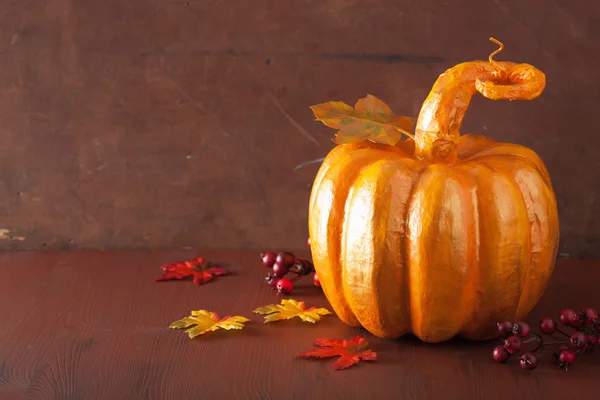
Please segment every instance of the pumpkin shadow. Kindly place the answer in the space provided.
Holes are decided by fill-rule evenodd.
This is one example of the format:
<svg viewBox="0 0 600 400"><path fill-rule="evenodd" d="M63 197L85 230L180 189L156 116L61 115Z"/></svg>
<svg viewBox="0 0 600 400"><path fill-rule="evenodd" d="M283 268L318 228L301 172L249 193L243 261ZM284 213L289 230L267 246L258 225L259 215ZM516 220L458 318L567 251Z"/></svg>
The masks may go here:
<svg viewBox="0 0 600 400"><path fill-rule="evenodd" d="M403 365L407 363L407 359L414 360L418 359L420 364L427 364L431 365L446 364L450 365L458 359L487 360L486 355L491 359L492 350L494 346L498 344L497 340L476 341L470 340L457 336L441 343L427 343L421 340L413 334L408 334L396 339L380 339L374 338L368 342L372 343L371 349L378 353L378 362L388 365Z"/></svg>
<svg viewBox="0 0 600 400"><path fill-rule="evenodd" d="M456 336L446 341L439 343L428 343L423 341L413 334L408 334L404 336L393 340L397 342L408 343L418 347L439 348L450 348L454 349L459 348L468 348L472 349L489 348L490 344L497 343L498 338L478 341L470 340L460 336Z"/></svg>

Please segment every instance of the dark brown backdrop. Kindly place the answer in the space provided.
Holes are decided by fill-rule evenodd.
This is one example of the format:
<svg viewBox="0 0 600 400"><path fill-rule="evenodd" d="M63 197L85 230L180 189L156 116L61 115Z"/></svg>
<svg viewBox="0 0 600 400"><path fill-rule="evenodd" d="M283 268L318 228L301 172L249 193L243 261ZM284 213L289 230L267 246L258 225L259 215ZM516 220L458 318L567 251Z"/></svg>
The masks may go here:
<svg viewBox="0 0 600 400"><path fill-rule="evenodd" d="M396 113L415 116L437 75L458 62L485 58L496 47L487 40L490 35L503 41L507 49L496 58L531 63L547 73L548 85L544 96L532 102L494 102L477 97L470 108L463 130L533 147L547 163L555 184L561 215L563 256L600 256L599 175L599 79L600 3L586 0L557 1L535 0L452 1L340 0L239 0L235 1L123 0L0 0L0 177L0 248L220 247L301 247L306 237L307 202L316 165L292 172L296 165L325 155L332 147L332 131L315 122L308 106L328 100L352 102L370 92L386 101Z"/></svg>

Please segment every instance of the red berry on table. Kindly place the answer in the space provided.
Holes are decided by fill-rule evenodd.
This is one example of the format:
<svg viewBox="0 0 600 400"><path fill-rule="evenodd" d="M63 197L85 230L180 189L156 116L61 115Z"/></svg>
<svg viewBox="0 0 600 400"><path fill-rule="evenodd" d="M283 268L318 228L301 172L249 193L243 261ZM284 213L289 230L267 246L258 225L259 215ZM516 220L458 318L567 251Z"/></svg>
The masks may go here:
<svg viewBox="0 0 600 400"><path fill-rule="evenodd" d="M311 247L311 245L310 236L307 240L307 246L310 247Z"/></svg>
<svg viewBox="0 0 600 400"><path fill-rule="evenodd" d="M294 264L294 266L297 271L300 275L308 275L312 272L314 271L314 267L312 263L309 260L297 259Z"/></svg>
<svg viewBox="0 0 600 400"><path fill-rule="evenodd" d="M521 348L522 344L522 342L520 338L516 336L512 336L508 338L504 341L504 346L509 353L514 354L518 352Z"/></svg>
<svg viewBox="0 0 600 400"><path fill-rule="evenodd" d="M586 335L582 332L577 331L573 333L570 337L570 342L571 346L577 349L585 349L587 346L587 339Z"/></svg>
<svg viewBox="0 0 600 400"><path fill-rule="evenodd" d="M275 262L281 264L289 269L294 263L296 259L294 255L292 253L288 252L280 252L277 256L277 257Z"/></svg>
<svg viewBox="0 0 600 400"><path fill-rule="evenodd" d="M282 294L289 294L292 292L293 288L293 284L289 279L285 278L281 278L277 283L277 290Z"/></svg>
<svg viewBox="0 0 600 400"><path fill-rule="evenodd" d="M575 362L576 358L576 354L574 351L570 350L565 350L560 352L558 359L560 364L559 365L560 368L565 368L563 369L568 370L568 366L573 364Z"/></svg>
<svg viewBox="0 0 600 400"><path fill-rule="evenodd" d="M560 313L559 319L562 324L568 326L576 327L579 325L578 321L578 317L575 311L571 309L563 309Z"/></svg>
<svg viewBox="0 0 600 400"><path fill-rule="evenodd" d="M595 309L587 307L588 308L584 308L580 314L581 321L585 324L592 324L594 320L598 317L598 315Z"/></svg>
<svg viewBox="0 0 600 400"><path fill-rule="evenodd" d="M587 337L588 342L594 345L599 343L600 342L600 338L598 338L593 335L588 334Z"/></svg>
<svg viewBox="0 0 600 400"><path fill-rule="evenodd" d="M596 346L598 342L598 340L595 336L587 334L589 335L586 336L587 344L586 351L592 351Z"/></svg>
<svg viewBox="0 0 600 400"><path fill-rule="evenodd" d="M496 346L493 351L493 357L495 361L499 362L503 362L507 361L510 357L510 353L506 350L504 346Z"/></svg>
<svg viewBox="0 0 600 400"><path fill-rule="evenodd" d="M507 336L511 334L512 333L513 323L509 321L505 320L504 320L497 323L497 328L499 333L503 336Z"/></svg>
<svg viewBox="0 0 600 400"><path fill-rule="evenodd" d="M519 358L521 368L525 369L526 370L532 370L536 368L538 364L538 360L537 358L534 354L530 353L525 353Z"/></svg>
<svg viewBox="0 0 600 400"><path fill-rule="evenodd" d="M556 330L557 329L556 322L552 319L548 317L545 318L540 321L540 330L544 333L549 335L553 334Z"/></svg>
<svg viewBox="0 0 600 400"><path fill-rule="evenodd" d="M530 328L528 324L524 322L518 322L514 324L513 325L512 330L514 334L515 334L522 337L528 336L530 332Z"/></svg>
<svg viewBox="0 0 600 400"><path fill-rule="evenodd" d="M267 283L272 289L276 289L277 288L277 284L280 278L279 278L272 274L268 274L265 278L265 279Z"/></svg>
<svg viewBox="0 0 600 400"><path fill-rule="evenodd" d="M273 266L273 271L274 275L278 277L282 277L286 275L289 271L289 267L288 265L278 262L277 260Z"/></svg>
<svg viewBox="0 0 600 400"><path fill-rule="evenodd" d="M277 255L273 252L268 252L266 253L261 253L261 259L264 266L268 268L272 268L275 262Z"/></svg>
<svg viewBox="0 0 600 400"><path fill-rule="evenodd" d="M320 281L316 272L315 272L313 276L313 281L314 285L319 287L321 286Z"/></svg>
<svg viewBox="0 0 600 400"><path fill-rule="evenodd" d="M565 343L562 343L557 346L557 351L560 352L565 350L569 350L570 349L569 345Z"/></svg>
<svg viewBox="0 0 600 400"><path fill-rule="evenodd" d="M576 359L576 354L574 351L570 350L565 350L560 353L559 357L559 361L563 362L567 362L570 365L574 363Z"/></svg>

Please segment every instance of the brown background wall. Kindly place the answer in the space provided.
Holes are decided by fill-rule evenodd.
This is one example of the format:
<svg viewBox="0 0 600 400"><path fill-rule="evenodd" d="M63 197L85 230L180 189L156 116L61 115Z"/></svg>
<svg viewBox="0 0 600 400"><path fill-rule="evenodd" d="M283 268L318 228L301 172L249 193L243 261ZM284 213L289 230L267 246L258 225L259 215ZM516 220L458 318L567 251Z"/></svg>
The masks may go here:
<svg viewBox="0 0 600 400"><path fill-rule="evenodd" d="M600 170L598 121L600 117L599 50L600 2L581 0L403 1L389 0L239 0L235 1L131 0L5 0L0 2L0 248L229 247L302 247L307 234L307 203L316 165L293 172L295 165L324 156L332 147L332 131L315 122L308 106L328 100L352 102L369 92L383 99L399 114L415 116L437 75L458 62L485 58L496 47L487 40L490 35L502 40L507 48L496 59L531 63L548 74L546 94L532 102L495 102L476 97L468 113L463 130L533 147L548 165L559 201L562 233L561 253L577 256L600 256Z"/></svg>

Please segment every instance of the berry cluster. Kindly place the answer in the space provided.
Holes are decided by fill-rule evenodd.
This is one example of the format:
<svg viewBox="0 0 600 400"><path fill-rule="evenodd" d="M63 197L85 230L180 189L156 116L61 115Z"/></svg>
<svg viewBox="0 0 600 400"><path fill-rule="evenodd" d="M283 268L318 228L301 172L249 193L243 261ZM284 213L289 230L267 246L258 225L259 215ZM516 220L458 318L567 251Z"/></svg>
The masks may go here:
<svg viewBox="0 0 600 400"><path fill-rule="evenodd" d="M310 261L296 258L291 252L281 252L277 254L273 252L268 252L260 255L263 265L273 270L267 274L265 279L268 285L272 288L277 290L279 294L286 295L291 293L293 289L293 283L305 276L314 273L313 277L313 281L316 286L320 286L320 283L314 270L314 266ZM285 276L290 273L296 275L290 279Z"/></svg>
<svg viewBox="0 0 600 400"><path fill-rule="evenodd" d="M578 313L571 309L565 309L560 312L559 317L560 324L573 330L570 334L559 328L558 323L554 320L548 317L541 320L539 326L540 331L554 339L552 342L545 342L541 334L530 331L529 324L522 322L512 322L504 320L497 323L498 331L504 339L504 344L493 348L493 359L498 362L506 362L512 357L518 357L521 368L531 371L537 367L539 358L543 355L547 346L556 346L556 350L553 354L553 358L558 362L558 367L566 369L575 362L578 355L585 352L590 352L596 347L600 348L600 318L595 310L591 308L586 308ZM522 348L528 344L535 344L535 349L521 352ZM556 335L561 335L565 340L561 340Z"/></svg>

